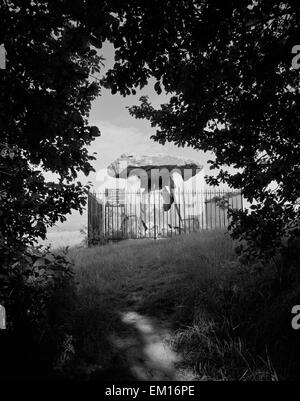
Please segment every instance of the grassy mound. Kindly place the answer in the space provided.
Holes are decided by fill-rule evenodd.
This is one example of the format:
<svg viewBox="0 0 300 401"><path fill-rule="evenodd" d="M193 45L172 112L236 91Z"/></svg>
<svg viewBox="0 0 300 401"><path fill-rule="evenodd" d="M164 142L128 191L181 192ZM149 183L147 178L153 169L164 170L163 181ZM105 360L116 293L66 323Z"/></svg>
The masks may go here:
<svg viewBox="0 0 300 401"><path fill-rule="evenodd" d="M78 285L78 307L74 312L74 336L79 360L105 372L122 368L124 372L128 371L125 360L112 346L110 340L114 334L128 330L120 321L120 312L136 311L164 322L174 332L171 340L173 347L183 353L186 365L193 368L201 380L261 380L296 379L299 371L299 334L291 328L291 308L300 298L298 269L295 257L285 272L280 271L281 261L271 261L268 266L241 266L235 256L231 239L223 232L204 232L157 241L145 240L134 240L87 249L72 250Z"/></svg>

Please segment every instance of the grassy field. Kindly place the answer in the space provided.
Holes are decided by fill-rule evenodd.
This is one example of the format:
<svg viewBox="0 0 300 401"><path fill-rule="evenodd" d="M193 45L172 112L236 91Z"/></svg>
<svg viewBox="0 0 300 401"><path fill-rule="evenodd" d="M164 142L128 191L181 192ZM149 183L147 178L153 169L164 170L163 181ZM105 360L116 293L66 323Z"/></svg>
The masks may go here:
<svg viewBox="0 0 300 401"><path fill-rule="evenodd" d="M295 265L283 276L278 276L278 263L265 266L241 266L234 253L234 244L225 232L208 231L161 240L131 240L90 248L73 248L68 252L75 265L76 296L72 298L67 327L70 334L67 338L64 355L71 354L70 363L65 363L63 370L73 378L127 380L144 377L150 379L141 356L148 354L147 368L155 379L172 377L152 374L157 361L149 361L149 354L161 354L167 348L172 359L177 379L179 371L183 380L264 380L293 379L299 373L299 335L290 328L290 309L300 298L300 287L294 284L300 281ZM168 360L158 362L167 365Z"/></svg>
<svg viewBox="0 0 300 401"><path fill-rule="evenodd" d="M81 288L88 286L95 288L110 302L117 303L118 308L125 309L131 307L144 313L155 313L156 316L160 314L173 313L180 307L183 316L187 315L184 302L186 295L191 293L198 288L198 280L205 281L212 278L218 269L223 268L226 264L234 262L231 240L222 233L211 234L207 231L206 235L190 235L155 241L151 240L130 240L104 246L73 251L72 257L75 262L77 278Z"/></svg>

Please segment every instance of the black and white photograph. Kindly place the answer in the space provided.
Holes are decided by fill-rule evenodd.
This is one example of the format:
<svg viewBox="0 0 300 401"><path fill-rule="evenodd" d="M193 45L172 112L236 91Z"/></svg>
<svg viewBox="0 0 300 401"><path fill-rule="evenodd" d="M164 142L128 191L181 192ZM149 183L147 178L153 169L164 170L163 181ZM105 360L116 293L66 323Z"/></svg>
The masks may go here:
<svg viewBox="0 0 300 401"><path fill-rule="evenodd" d="M300 382L300 2L292 0L0 0L0 390L2 382L77 383L93 386L104 399L185 398L198 399L207 382L235 382Z"/></svg>

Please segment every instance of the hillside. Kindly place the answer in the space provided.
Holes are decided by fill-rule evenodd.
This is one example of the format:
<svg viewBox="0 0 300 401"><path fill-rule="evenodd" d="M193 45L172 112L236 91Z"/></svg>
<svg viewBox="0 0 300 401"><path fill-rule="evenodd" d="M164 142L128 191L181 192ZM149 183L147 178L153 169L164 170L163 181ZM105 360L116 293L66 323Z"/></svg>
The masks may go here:
<svg viewBox="0 0 300 401"><path fill-rule="evenodd" d="M250 309L258 299L249 299L245 289L246 284L249 294L258 283L245 281L243 274L234 254L232 241L225 232L210 231L157 241L145 240L130 240L88 249L73 249L70 254L75 263L78 286L78 306L72 319L78 322L74 332L74 342L77 346L75 369L81 365L79 376L84 371L87 379L140 380L148 379L193 380L271 380L278 378L270 358L261 348L256 349L248 337L249 327L234 331L237 321L246 313L240 300L244 296Z"/></svg>

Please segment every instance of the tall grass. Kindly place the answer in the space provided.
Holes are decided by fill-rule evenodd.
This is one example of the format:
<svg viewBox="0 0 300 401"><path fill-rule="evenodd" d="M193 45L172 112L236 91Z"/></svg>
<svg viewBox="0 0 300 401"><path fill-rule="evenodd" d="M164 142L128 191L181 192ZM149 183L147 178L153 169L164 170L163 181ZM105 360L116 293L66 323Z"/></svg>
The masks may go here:
<svg viewBox="0 0 300 401"><path fill-rule="evenodd" d="M74 248L70 250L69 255L75 264L75 268L77 287L77 306L72 315L74 339L76 351L76 366L83 366L77 374L81 375L86 368L93 366L102 376L108 371L122 370L122 376L126 370L126 362L112 345L110 339L116 334L125 333L128 329L120 320L120 312L134 310L165 322L174 330L179 328L193 320L193 312L197 297L198 282L211 280L217 267L226 264L223 255L227 255L227 263L233 263L232 243L228 236L221 232L207 232L202 235L193 234L155 241L151 240L131 240L90 248Z"/></svg>
<svg viewBox="0 0 300 401"><path fill-rule="evenodd" d="M77 297L72 319L75 358L71 374L96 378L116 378L130 379L127 360L112 344L111 337L129 334L120 317L120 312L135 311L156 319L169 327L173 334L170 340L172 346L184 356L184 364L193 369L199 380L273 380L295 378L300 369L297 359L299 355L299 340L290 327L290 309L300 298L299 281L297 269L292 267L284 285L272 263L267 266L241 266L234 255L234 244L227 234L221 231L209 231L160 240L130 240L98 247L72 249L69 253L75 264L77 287Z"/></svg>

